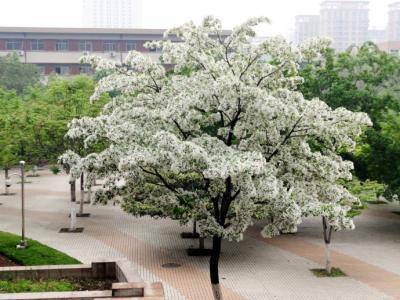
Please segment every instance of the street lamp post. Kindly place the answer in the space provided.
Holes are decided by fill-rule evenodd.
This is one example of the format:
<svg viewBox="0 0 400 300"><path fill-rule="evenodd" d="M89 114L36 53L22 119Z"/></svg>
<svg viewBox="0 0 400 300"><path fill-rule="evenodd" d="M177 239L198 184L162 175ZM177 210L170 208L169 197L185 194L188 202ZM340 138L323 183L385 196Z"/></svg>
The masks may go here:
<svg viewBox="0 0 400 300"><path fill-rule="evenodd" d="M17 246L18 249L25 249L28 245L25 236L25 196L24 192L25 176L25 161L20 161L20 166L21 174L19 175L21 179L21 219L22 217L21 224L21 240L19 244Z"/></svg>
<svg viewBox="0 0 400 300"><path fill-rule="evenodd" d="M20 174L11 174L10 177L12 176L16 176L20 178L21 182L21 239L20 243L16 246L19 249L23 249L27 248L28 244L25 237L25 196L24 192L25 176L25 161L21 161L19 162L20 168ZM7 183L10 187L11 185L11 180L10 179Z"/></svg>

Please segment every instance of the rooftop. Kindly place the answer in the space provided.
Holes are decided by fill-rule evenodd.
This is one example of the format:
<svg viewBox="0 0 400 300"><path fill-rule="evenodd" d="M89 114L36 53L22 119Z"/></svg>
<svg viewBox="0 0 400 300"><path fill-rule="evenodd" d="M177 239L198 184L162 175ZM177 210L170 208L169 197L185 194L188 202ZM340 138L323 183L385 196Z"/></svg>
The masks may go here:
<svg viewBox="0 0 400 300"><path fill-rule="evenodd" d="M44 27L0 27L0 32L7 33L52 33L85 34L144 34L148 34L161 35L167 30L163 29L133 29L135 28L129 29L118 28L113 29L109 28L66 28Z"/></svg>

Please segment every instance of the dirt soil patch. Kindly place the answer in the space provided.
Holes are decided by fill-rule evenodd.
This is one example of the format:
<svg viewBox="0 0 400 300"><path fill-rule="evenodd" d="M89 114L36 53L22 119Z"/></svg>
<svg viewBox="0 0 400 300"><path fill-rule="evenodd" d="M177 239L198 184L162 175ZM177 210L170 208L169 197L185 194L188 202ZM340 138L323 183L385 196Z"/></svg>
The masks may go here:
<svg viewBox="0 0 400 300"><path fill-rule="evenodd" d="M0 267L7 267L14 266L18 266L18 264L16 264L16 263L1 255L0 256Z"/></svg>

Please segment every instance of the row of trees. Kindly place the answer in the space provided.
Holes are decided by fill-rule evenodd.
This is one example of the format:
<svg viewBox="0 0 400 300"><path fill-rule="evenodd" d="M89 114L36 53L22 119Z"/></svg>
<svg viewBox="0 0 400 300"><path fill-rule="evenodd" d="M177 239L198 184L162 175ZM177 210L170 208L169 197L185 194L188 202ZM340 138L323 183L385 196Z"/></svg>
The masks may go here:
<svg viewBox="0 0 400 300"><path fill-rule="evenodd" d="M255 34L253 27L268 20L264 18L252 19L237 28L227 37L223 36L221 22L208 16L200 27L190 23L166 32L181 38L181 43L166 41L150 43L148 47L163 48L161 60L175 69L167 71L163 66L138 52L131 52L123 64L119 65L93 57L87 58L94 68L107 74L98 84L92 98L95 102L105 93L114 95L98 117L85 117L72 121L67 135L71 140L80 140L87 147L101 143L105 148L84 156L68 151L60 160L68 162L72 182L83 172L106 179L103 188L95 192L97 201L119 200L124 210L137 216L146 215L175 218L184 223L196 220L200 228L201 235L212 238L212 252L210 260L210 278L215 299L222 299L218 271L219 261L223 239L239 241L254 219L264 220L265 224L262 234L267 237L296 231L303 217L312 215L322 217L326 243L329 247L332 231L354 227L349 211L359 201L341 184L352 179L353 164L342 157L340 153L352 153L363 128L373 125L367 115L342 108L333 109L319 99L307 100L299 90L303 80L300 74L299 65L319 66L328 45L326 41L312 41L295 49L282 38L274 38L257 45L250 43Z"/></svg>
<svg viewBox="0 0 400 300"><path fill-rule="evenodd" d="M39 84L34 80L30 81L36 85L21 87L21 91L13 90L7 90L7 85L1 86L2 82L0 80L0 167L7 171L21 160L27 161L30 165L38 165L51 162L56 162L59 155L72 146L76 150L79 146L65 138L69 123L72 119L84 116L94 116L98 114L107 97L105 96L104 101L91 105L88 99L94 90L95 81L86 75L68 79L56 77L50 78L47 84ZM25 65L13 60L9 63L17 65L10 70L21 68L23 70Z"/></svg>

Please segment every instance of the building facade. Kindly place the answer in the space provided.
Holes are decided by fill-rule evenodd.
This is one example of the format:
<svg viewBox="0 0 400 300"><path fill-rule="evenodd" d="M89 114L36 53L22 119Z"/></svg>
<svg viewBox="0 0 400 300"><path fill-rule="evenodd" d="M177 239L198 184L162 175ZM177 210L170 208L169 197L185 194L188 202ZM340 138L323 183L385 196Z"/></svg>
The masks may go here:
<svg viewBox="0 0 400 300"><path fill-rule="evenodd" d="M83 18L83 26L87 28L140 28L142 24L142 0L83 0L82 14Z"/></svg>
<svg viewBox="0 0 400 300"><path fill-rule="evenodd" d="M370 29L368 32L368 41L370 41L376 44L383 43L387 41L387 34L386 30L374 29Z"/></svg>
<svg viewBox="0 0 400 300"><path fill-rule="evenodd" d="M318 15L299 15L295 17L295 23L294 42L297 44L303 43L302 42L311 38L318 37L320 34L320 16Z"/></svg>
<svg viewBox="0 0 400 300"><path fill-rule="evenodd" d="M51 74L72 75L83 73L91 73L90 66L80 64L80 60L82 56L91 54L100 56L118 62L122 62L130 50L136 50L142 52L158 61L160 54L157 50L149 50L143 46L148 41L163 39L164 30L150 29L99 29L55 28L20 28L0 27L0 56L5 56L16 52L22 62L37 65L42 74L47 75Z"/></svg>
<svg viewBox="0 0 400 300"><path fill-rule="evenodd" d="M349 46L361 44L368 40L369 18L369 1L350 1L342 0L340 1L324 1L321 3L320 20L320 32L321 36L328 37L333 40L332 47L340 51L346 50Z"/></svg>
<svg viewBox="0 0 400 300"><path fill-rule="evenodd" d="M390 42L400 41L400 2L396 2L389 5L388 25L387 28L387 41Z"/></svg>

